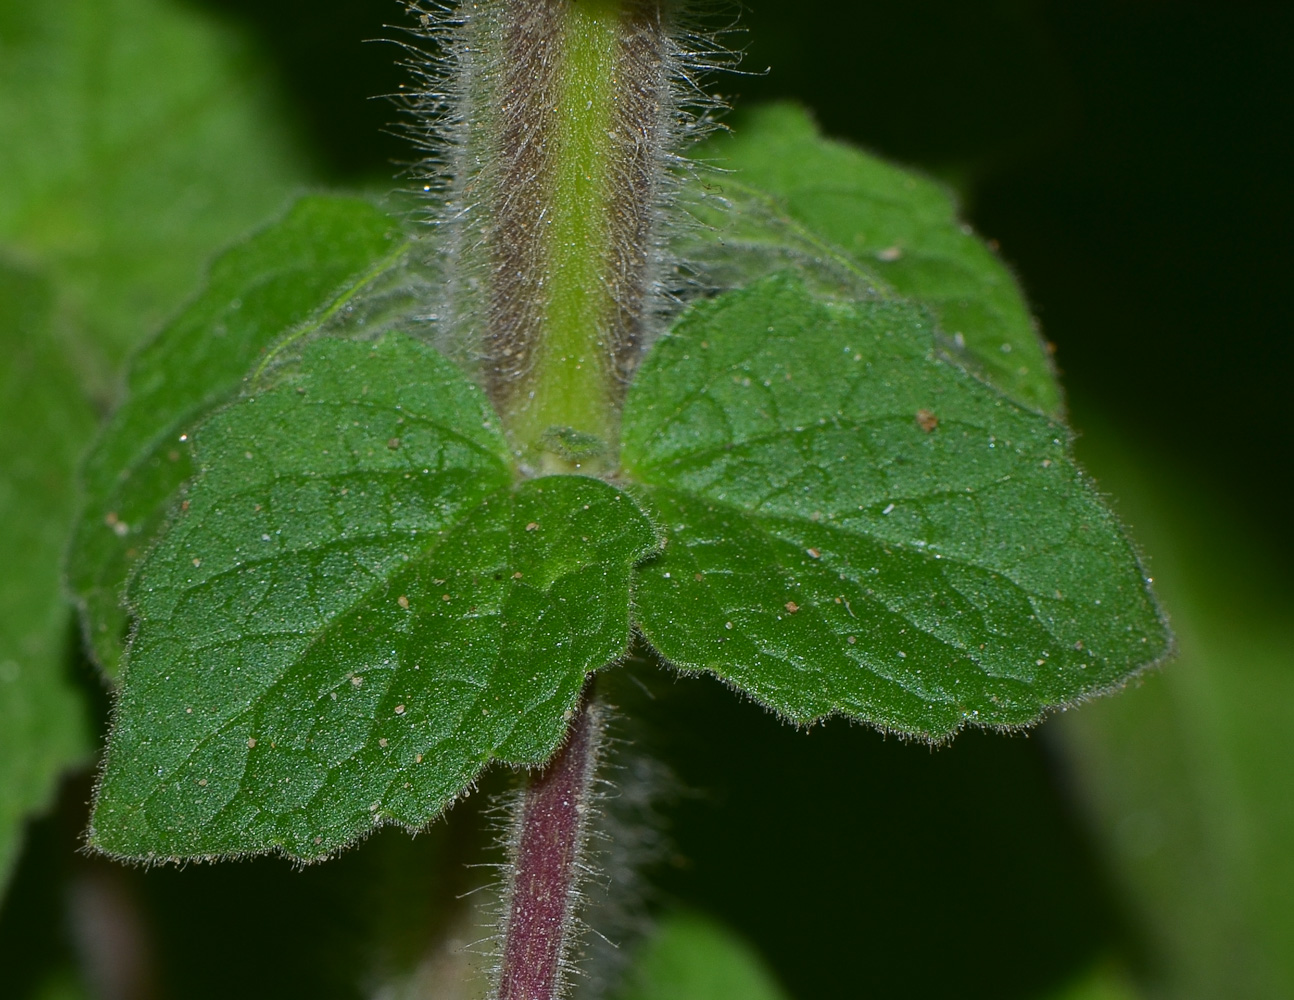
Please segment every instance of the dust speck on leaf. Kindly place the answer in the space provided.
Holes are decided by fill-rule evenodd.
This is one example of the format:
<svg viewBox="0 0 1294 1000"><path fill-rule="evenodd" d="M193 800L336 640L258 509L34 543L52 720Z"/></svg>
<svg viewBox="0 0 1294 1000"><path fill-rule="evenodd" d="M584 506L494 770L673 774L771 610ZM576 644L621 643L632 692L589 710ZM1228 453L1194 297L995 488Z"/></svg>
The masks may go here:
<svg viewBox="0 0 1294 1000"><path fill-rule="evenodd" d="M930 409L922 408L917 411L916 416L916 421L919 427L927 433L931 433L939 426L939 419Z"/></svg>

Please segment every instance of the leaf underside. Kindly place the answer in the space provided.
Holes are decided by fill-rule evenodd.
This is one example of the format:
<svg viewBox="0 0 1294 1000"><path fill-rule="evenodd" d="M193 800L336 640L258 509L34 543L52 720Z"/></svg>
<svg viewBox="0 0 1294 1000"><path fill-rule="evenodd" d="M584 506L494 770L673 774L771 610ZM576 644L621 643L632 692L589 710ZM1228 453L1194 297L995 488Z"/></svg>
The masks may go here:
<svg viewBox="0 0 1294 1000"><path fill-rule="evenodd" d="M794 265L815 275L884 296L888 293L921 302L931 311L944 350L1023 404L1056 417L1064 405L1047 349L1038 334L1018 284L994 253L957 216L955 201L942 186L843 143L822 138L806 111L793 104L772 104L740 116L733 129L706 143L697 156L725 172L706 175L689 207L712 229L705 246L685 246L682 251L722 277Z"/></svg>
<svg viewBox="0 0 1294 1000"><path fill-rule="evenodd" d="M950 200L937 188L818 138L795 112L792 139L836 174L854 215L767 164L791 140L770 129L781 109L731 152L771 189L744 188L721 231L690 237L732 289L688 308L644 360L623 411L621 470L610 482L568 475L518 481L499 421L478 389L392 308L409 255L370 206L337 200L307 204L216 267L211 288L135 366L136 400L112 424L88 469L92 502L81 525L78 587L94 628L96 586L109 632L134 619L91 841L107 852L151 859L272 851L310 860L336 851L383 822L423 826L466 790L490 761L539 765L558 746L586 675L616 661L636 627L676 669L710 672L797 724L839 714L892 732L939 741L968 724L1014 728L1111 687L1164 655L1169 639L1134 553L1073 459L1047 360L1006 270L954 222ZM177 382L234 307L242 310L235 358L209 358L215 376L200 389ZM848 231L864 215L886 244L904 233L903 256L868 259ZM1039 365L1026 375L993 368L990 346L1008 342ZM258 299L256 272L281 257L282 292ZM880 265L925 260L917 275ZM195 450L168 457L180 433ZM352 305L368 319L340 321ZM112 602L124 583L127 609Z"/></svg>

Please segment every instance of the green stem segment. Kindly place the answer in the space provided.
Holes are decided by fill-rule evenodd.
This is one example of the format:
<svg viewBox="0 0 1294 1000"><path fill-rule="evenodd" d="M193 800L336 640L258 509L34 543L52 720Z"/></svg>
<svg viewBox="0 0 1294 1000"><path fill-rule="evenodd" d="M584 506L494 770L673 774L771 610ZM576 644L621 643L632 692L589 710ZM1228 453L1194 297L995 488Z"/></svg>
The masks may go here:
<svg viewBox="0 0 1294 1000"><path fill-rule="evenodd" d="M541 344L528 382L530 394L514 417L514 432L526 443L535 443L552 425L596 435L613 424L611 376L605 331L611 306L604 272L607 255L609 198L607 168L611 116L608 97L614 87L621 0L582 0L571 5L566 14L563 79L555 136L554 173L544 241L549 284Z"/></svg>
<svg viewBox="0 0 1294 1000"><path fill-rule="evenodd" d="M651 281L653 222L665 162L660 155L667 90L665 16L661 0L495 0L477 44L494 50L484 57L484 91L483 126L475 133L491 154L481 165L479 202L487 263L484 346L487 381L522 457L543 473L607 464L614 449L622 387L642 339Z"/></svg>

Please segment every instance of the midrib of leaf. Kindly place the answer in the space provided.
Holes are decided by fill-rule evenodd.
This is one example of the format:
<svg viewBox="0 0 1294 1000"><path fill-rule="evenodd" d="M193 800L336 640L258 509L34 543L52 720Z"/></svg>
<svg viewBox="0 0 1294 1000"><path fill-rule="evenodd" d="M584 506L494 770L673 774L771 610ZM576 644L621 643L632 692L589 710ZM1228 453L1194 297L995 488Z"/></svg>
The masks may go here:
<svg viewBox="0 0 1294 1000"><path fill-rule="evenodd" d="M808 115L797 106L776 104L758 108L737 123L731 134L716 137L702 150L735 176L734 189L754 187L772 198L780 216L803 220L803 227L818 234L836 233L855 242L848 246L828 238L877 280L902 297L924 304L936 316L941 334L964 334L949 351L1009 395L1018 396L1032 410L1058 416L1064 408L1052 365L1019 290L1005 266L956 219L954 201L940 185L901 170L842 143L823 137ZM731 183L726 179L713 182L720 192ZM892 247L899 251L893 259L883 253ZM722 261L722 251L711 254Z"/></svg>
<svg viewBox="0 0 1294 1000"><path fill-rule="evenodd" d="M938 552L902 540L867 534L866 540L881 547L892 546L905 554L939 566L959 566L988 573L1007 582L1032 605L1034 600L1048 597L1012 578L1010 572L948 551L941 547ZM969 646L952 637L938 634L941 622L920 621L912 616L910 609L876 594L853 566L832 557L830 550L824 550L819 562L824 571L831 570L866 591L865 599L877 602L889 612L902 618L919 631L931 635L952 648L975 659L975 654ZM779 532L779 524L804 528L813 521L755 514L746 514L770 537L784 544L799 555L802 549L783 527ZM838 549L845 550L858 542L859 533L851 532L829 523L814 524L815 532L836 536L839 540ZM974 596L961 590L954 581L942 574L946 585L969 600ZM779 568L788 574L794 573L789 565L779 564ZM1051 637L1059 641L1060 637L1047 630ZM741 508L730 507L735 515ZM989 676L1000 676L985 670ZM1046 630L1046 626L1039 620L1039 625Z"/></svg>
<svg viewBox="0 0 1294 1000"><path fill-rule="evenodd" d="M405 242L358 279L355 285L347 284L316 317L275 344L247 378L253 386L264 377L266 371L283 352L315 333L339 314L342 309L394 266L409 249L410 243ZM196 400L188 409L178 413L171 422L159 428L152 437L141 442L134 459L117 477L124 478L140 468L155 455L163 443L173 439L176 428L183 426L211 408L213 402L208 399ZM268 284L275 276L273 272L262 276L260 285Z"/></svg>
<svg viewBox="0 0 1294 1000"><path fill-rule="evenodd" d="M897 297L899 293L877 273L864 266L846 250L816 233L785 211L776 198L762 190L744 183L734 174L722 174L722 188L734 190L753 202L757 203L777 219L779 223L809 246L817 249L846 271L869 284L876 286L876 290ZM724 235L723 242L726 247L740 248L777 246L778 242L770 237L766 242L757 242L753 239Z"/></svg>
<svg viewBox="0 0 1294 1000"><path fill-rule="evenodd" d="M271 365L285 350L298 344L306 337L317 331L336 316L348 304L388 271L398 264L413 245L413 240L405 240L358 278L353 285L347 287L313 320L307 323L303 328L288 335L273 346L249 377L249 382L256 383Z"/></svg>
<svg viewBox="0 0 1294 1000"><path fill-rule="evenodd" d="M779 223L809 246L817 249L843 269L869 285L883 298L901 299L905 297L882 273L866 264L850 251L818 234L785 210L776 197L736 179L741 175L723 175L722 185L759 204L776 217ZM962 270L961 265L955 256L920 248L905 248L904 253L909 259L939 261ZM781 245L773 238L760 242L741 235L733 236L724 234L723 241L725 247L740 249L775 247ZM806 186L801 190L847 196L849 191L828 185ZM986 298L979 302L1001 320L1005 322L1006 316L994 300ZM872 199L900 209L904 207L900 200L872 194Z"/></svg>

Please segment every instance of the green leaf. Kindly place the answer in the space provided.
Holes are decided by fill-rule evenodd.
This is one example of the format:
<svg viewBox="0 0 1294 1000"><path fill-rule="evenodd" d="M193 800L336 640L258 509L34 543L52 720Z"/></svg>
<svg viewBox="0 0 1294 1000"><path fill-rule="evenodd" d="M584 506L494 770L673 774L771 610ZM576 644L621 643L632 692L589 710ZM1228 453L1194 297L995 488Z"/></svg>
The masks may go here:
<svg viewBox="0 0 1294 1000"><path fill-rule="evenodd" d="M15 860L24 817L48 803L60 772L89 755L90 739L83 699L66 674L70 644L69 611L63 599L58 566L73 508L74 466L93 428L93 415L51 329L52 295L46 282L0 262L0 550L6 555L0 566L0 891Z"/></svg>
<svg viewBox="0 0 1294 1000"><path fill-rule="evenodd" d="M786 995L753 950L730 931L713 920L693 914L672 914L662 920L650 938L640 947L627 977L626 986L617 993L618 1000L784 1000Z"/></svg>
<svg viewBox="0 0 1294 1000"><path fill-rule="evenodd" d="M71 584L78 597L90 649L109 676L115 676L127 625L120 593L135 561L149 548L165 521L167 506L178 487L193 473L187 435L206 414L238 393L248 371L284 333L306 334L329 323L350 319L358 298L399 267L408 244L390 219L367 202L355 199L312 197L299 201L283 220L215 260L203 293L137 356L130 371L128 400L118 409L88 458L83 474L87 499L76 529L69 562Z"/></svg>
<svg viewBox="0 0 1294 1000"><path fill-rule="evenodd" d="M943 347L1013 397L1030 407L1057 416L1064 405L1053 367L1015 280L996 256L959 221L952 196L938 184L840 143L824 139L803 109L786 103L762 107L738 119L732 133L714 139L697 154L732 174L704 176L705 188L733 204L735 211L725 213L696 207L725 248L757 259L780 249L785 257L813 259L814 267L881 291L892 290L929 307L944 338Z"/></svg>
<svg viewBox="0 0 1294 1000"><path fill-rule="evenodd" d="M308 344L298 366L282 367L250 396L215 415L196 435L198 474L173 524L142 563L128 591L138 623L128 655L90 838L101 850L134 857L188 857L275 850L300 858L322 858L382 823L422 826L460 795L491 760L538 765L558 746L587 674L620 657L629 642L629 569L658 543L653 527L629 497L597 479L553 477L514 484L506 443L481 392L440 355L410 337L394 333L371 344L325 337Z"/></svg>
<svg viewBox="0 0 1294 1000"><path fill-rule="evenodd" d="M679 669L711 671L797 723L839 713L897 732L942 739L968 723L1012 727L1032 723L1049 707L1068 705L1119 684L1167 652L1168 636L1135 555L1071 455L1065 428L1020 406L936 355L929 315L902 302L845 304L816 300L798 280L782 275L694 308L649 355L626 401L622 462L669 532L665 554L642 567L636 587L637 622L650 642Z"/></svg>
<svg viewBox="0 0 1294 1000"><path fill-rule="evenodd" d="M275 210L291 188L309 178L288 126L268 96L273 87L272 75L239 31L191 5L159 0L74 0L58 4L0 0L0 240L46 266L60 297L59 309L89 333L87 340L112 365L175 309L196 282L202 265L214 250Z"/></svg>

